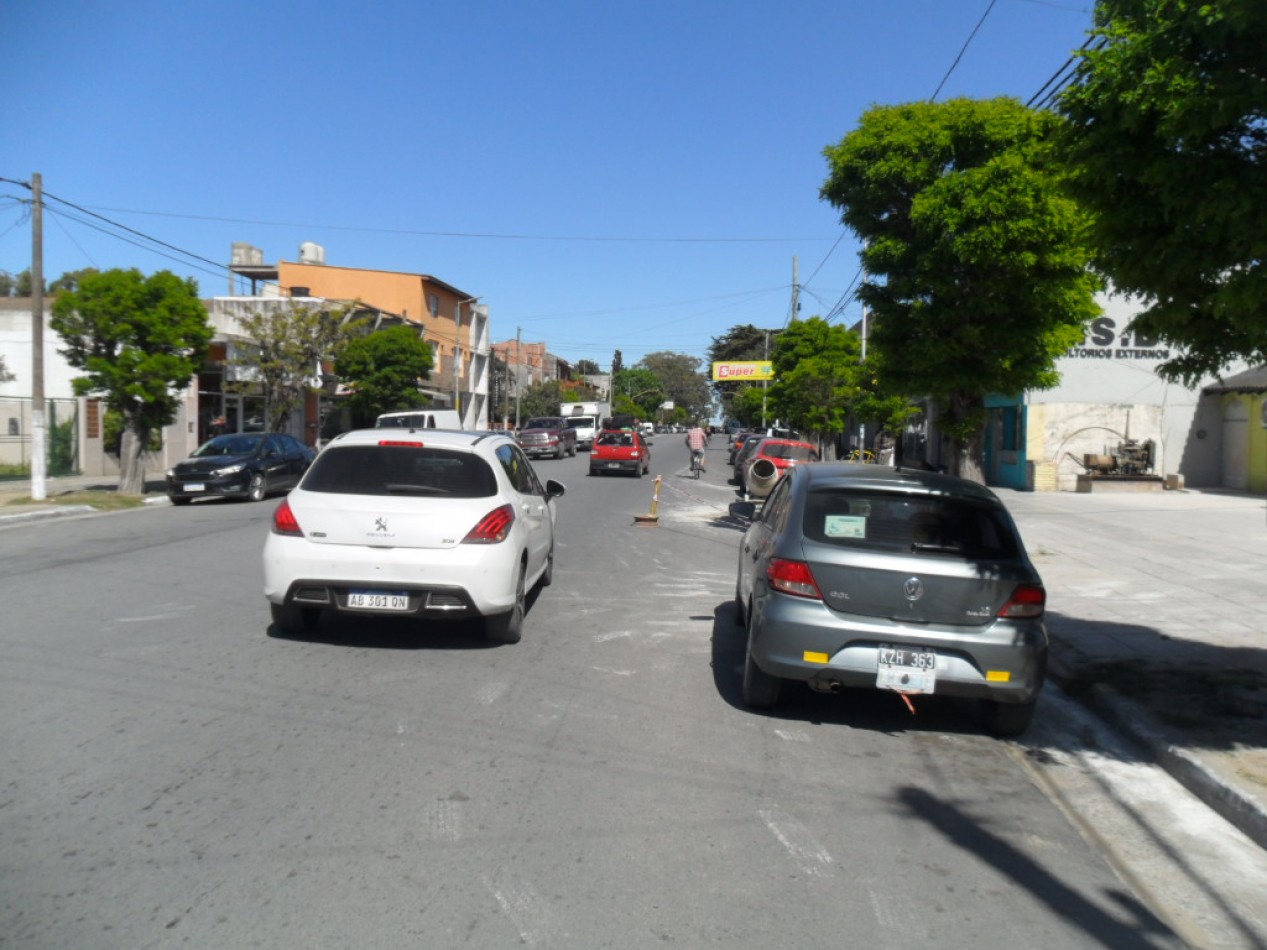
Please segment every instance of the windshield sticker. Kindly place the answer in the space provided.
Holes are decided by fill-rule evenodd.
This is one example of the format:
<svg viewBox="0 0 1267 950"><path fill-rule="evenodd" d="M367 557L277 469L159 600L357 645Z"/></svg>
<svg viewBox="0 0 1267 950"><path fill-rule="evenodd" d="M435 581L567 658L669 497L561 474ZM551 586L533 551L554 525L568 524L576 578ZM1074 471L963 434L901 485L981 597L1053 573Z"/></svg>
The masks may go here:
<svg viewBox="0 0 1267 950"><path fill-rule="evenodd" d="M830 538L847 538L866 539L866 517L856 515L827 515L824 520L824 536Z"/></svg>

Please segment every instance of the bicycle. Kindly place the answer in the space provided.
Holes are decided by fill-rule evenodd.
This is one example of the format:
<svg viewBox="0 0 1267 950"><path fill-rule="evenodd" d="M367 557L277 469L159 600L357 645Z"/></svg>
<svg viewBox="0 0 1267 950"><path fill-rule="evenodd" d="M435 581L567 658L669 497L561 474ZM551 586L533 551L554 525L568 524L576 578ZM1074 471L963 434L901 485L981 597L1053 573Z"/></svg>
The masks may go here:
<svg viewBox="0 0 1267 950"><path fill-rule="evenodd" d="M694 478L698 480L702 471L703 451L692 451L691 456L691 472Z"/></svg>
<svg viewBox="0 0 1267 950"><path fill-rule="evenodd" d="M866 463L874 463L876 460L874 453L869 450L859 450L855 449L848 455L847 460L852 461L860 461Z"/></svg>

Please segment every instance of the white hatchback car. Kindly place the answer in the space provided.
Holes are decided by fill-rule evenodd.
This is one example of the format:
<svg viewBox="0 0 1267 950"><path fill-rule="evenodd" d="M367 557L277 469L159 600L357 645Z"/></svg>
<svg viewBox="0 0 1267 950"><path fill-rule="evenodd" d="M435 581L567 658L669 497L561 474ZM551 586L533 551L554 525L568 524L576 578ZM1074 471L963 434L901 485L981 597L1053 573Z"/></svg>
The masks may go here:
<svg viewBox="0 0 1267 950"><path fill-rule="evenodd" d="M278 507L263 550L264 588L275 626L283 632L312 629L323 610L421 618L483 617L489 639L513 644L521 638L527 591L552 582L555 533L555 499L565 493L565 486L551 479L543 487L526 456L511 437L498 433L437 430L355 430L337 436L322 450L300 483Z"/></svg>

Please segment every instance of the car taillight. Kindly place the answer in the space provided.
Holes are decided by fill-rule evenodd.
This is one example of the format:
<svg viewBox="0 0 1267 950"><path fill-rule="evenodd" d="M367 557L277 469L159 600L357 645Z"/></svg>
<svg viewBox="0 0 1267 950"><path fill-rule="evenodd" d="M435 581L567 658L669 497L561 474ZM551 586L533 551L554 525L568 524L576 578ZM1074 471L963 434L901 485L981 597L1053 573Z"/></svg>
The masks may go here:
<svg viewBox="0 0 1267 950"><path fill-rule="evenodd" d="M1022 585L1017 587L1010 598L999 611L998 617L1008 619L1032 619L1041 617L1045 609L1045 589L1035 585Z"/></svg>
<svg viewBox="0 0 1267 950"><path fill-rule="evenodd" d="M486 544L498 543L506 539L515 519L514 507L510 504L506 504L488 513L467 535L461 543Z"/></svg>
<svg viewBox="0 0 1267 950"><path fill-rule="evenodd" d="M801 597L820 600L822 596L813 576L808 564L802 561L798 561L773 558L770 562L766 572L767 580L772 588L781 592Z"/></svg>
<svg viewBox="0 0 1267 950"><path fill-rule="evenodd" d="M299 525L287 500L283 500L274 512L272 529L273 533L290 536L303 537L303 532Z"/></svg>

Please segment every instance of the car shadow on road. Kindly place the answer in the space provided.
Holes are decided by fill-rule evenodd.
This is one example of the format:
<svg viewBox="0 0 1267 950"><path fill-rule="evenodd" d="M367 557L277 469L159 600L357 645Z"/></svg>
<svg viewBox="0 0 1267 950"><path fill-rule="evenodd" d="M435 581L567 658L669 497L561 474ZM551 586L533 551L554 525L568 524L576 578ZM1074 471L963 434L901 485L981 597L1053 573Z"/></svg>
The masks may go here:
<svg viewBox="0 0 1267 950"><path fill-rule="evenodd" d="M978 702L933 695L912 696L913 713L898 693L889 690L845 689L835 694L815 692L802 682L784 682L778 703L771 709L753 709L745 704L742 697L743 671L746 653L746 633L736 620L736 604L730 600L714 609L711 661L715 688L725 702L744 713L781 720L821 725L834 725L889 734L911 732L929 732L980 735L985 731Z"/></svg>
<svg viewBox="0 0 1267 950"><path fill-rule="evenodd" d="M324 611L316 627L306 633L284 632L271 623L267 629L268 636L274 639L352 647L388 650L480 650L515 646L491 641L486 638L483 620L479 618L466 618L454 620L439 620L367 615ZM525 637L532 637L532 611L540 591L533 591L528 595L525 619Z"/></svg>

